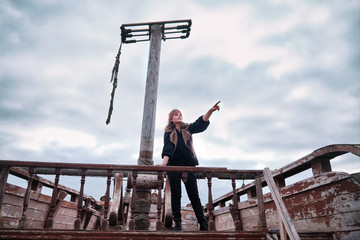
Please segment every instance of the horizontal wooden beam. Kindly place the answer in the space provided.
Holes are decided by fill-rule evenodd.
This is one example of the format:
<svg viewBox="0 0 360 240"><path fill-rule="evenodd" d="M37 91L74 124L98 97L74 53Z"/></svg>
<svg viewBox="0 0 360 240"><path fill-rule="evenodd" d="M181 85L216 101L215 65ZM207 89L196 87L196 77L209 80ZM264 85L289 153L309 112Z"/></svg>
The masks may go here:
<svg viewBox="0 0 360 240"><path fill-rule="evenodd" d="M86 168L87 172L86 176L97 176L102 177L107 176L107 171L111 169L112 173L122 173L126 177L128 172L136 171L140 173L142 172L146 172L146 174L152 174L156 175L158 171L169 172L192 172L199 173L199 178L205 178L206 173L212 173L214 177L222 179L230 179L232 173L236 179L254 179L258 175L262 175L262 170L239 170L223 168L201 167L181 167L181 169L176 166L156 166L124 165L102 164L65 163L47 162L19 161L0 160L0 164L1 168L6 167L19 167L26 170L31 167L35 168L33 173L37 174L54 175L57 168L61 168L60 175L81 176L80 170Z"/></svg>

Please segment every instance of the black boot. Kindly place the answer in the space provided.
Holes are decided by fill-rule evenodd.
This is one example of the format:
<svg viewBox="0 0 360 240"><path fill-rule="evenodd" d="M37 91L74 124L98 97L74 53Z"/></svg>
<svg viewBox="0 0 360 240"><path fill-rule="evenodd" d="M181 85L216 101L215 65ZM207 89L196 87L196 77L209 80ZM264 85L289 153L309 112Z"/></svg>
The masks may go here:
<svg viewBox="0 0 360 240"><path fill-rule="evenodd" d="M208 224L206 219L204 219L199 223L200 225L200 231L208 231Z"/></svg>
<svg viewBox="0 0 360 240"><path fill-rule="evenodd" d="M175 222L175 225L174 230L178 231L182 231L182 228L181 221L177 222Z"/></svg>

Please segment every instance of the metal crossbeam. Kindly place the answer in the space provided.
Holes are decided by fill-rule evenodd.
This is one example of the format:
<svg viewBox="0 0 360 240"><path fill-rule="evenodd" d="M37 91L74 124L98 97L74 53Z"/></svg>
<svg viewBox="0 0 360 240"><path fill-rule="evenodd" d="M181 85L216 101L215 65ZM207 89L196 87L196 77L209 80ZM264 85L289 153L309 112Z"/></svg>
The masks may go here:
<svg viewBox="0 0 360 240"><path fill-rule="evenodd" d="M123 43L133 43L146 41L150 41L151 29L151 25L161 25L162 37L164 41L168 39L185 39L189 37L191 29L191 25L192 23L190 19L185 20L165 21L153 22L137 23L123 24L121 27L121 38Z"/></svg>

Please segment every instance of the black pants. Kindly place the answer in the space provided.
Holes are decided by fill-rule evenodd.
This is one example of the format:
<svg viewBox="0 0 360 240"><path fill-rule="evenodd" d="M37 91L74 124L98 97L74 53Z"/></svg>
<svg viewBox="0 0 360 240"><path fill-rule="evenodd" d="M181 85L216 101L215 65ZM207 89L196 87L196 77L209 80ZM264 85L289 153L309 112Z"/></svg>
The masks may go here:
<svg viewBox="0 0 360 240"><path fill-rule="evenodd" d="M173 217L175 222L181 222L181 188L182 172L166 172L169 180L171 191L171 201L172 211ZM187 181L184 182L187 193L190 200L196 216L199 223L206 221L203 211L203 208L200 200L198 191L196 173L188 173Z"/></svg>

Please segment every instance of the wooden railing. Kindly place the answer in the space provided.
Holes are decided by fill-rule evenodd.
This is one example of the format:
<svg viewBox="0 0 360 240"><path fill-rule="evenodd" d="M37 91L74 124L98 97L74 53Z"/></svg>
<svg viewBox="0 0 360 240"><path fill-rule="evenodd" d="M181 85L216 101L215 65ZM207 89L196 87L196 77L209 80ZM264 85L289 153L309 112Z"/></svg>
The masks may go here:
<svg viewBox="0 0 360 240"><path fill-rule="evenodd" d="M34 182L41 182L52 189L52 196L48 218L46 222L46 228L51 229L53 221L53 212L54 212L59 190L66 191L77 198L77 216L74 225L74 229L79 230L81 222L81 215L84 199L88 199L93 204L97 203L91 197L84 195L84 187L87 176L102 177L106 177L106 191L103 209L104 210L103 219L101 223L101 229L104 230L108 229L109 220L108 218L109 212L111 178L121 179L130 175L131 181L132 193L136 192L137 187L139 183L137 180L139 174L148 174L156 176L158 202L157 209L156 229L160 231L162 224L161 216L163 197L163 189L164 175L168 172L177 172L181 171L183 175L183 179L187 179L187 173L193 172L198 174L198 178L206 178L208 183L208 196L207 213L209 220L209 231L215 230L213 215L214 206L213 202L212 183L212 178L227 179L231 180L231 183L233 196L236 196L236 180L251 179L255 180L255 186L257 194L260 226L262 230L266 231L266 223L261 182L262 170L232 170L224 168L182 167L170 167L122 165L96 164L63 163L45 162L13 161L4 160L0 160L1 173L0 178L0 211L2 206L8 174L25 177L28 181L28 186L25 194L21 219L18 227L22 229L25 225L27 209L29 202L30 191L34 189ZM61 175L74 176L81 176L79 192L60 185L59 180ZM232 197L233 205L235 231L242 231L241 221L239 216L238 201L237 197ZM135 230L135 223L134 219L136 194L131 194L129 230ZM112 207L114 214L123 211L116 206L121 200L115 196ZM37 174L54 175L54 182L37 177ZM119 198L122 198L121 190ZM116 220L119 217L115 216Z"/></svg>
<svg viewBox="0 0 360 240"><path fill-rule="evenodd" d="M309 169L311 169L314 176L318 175L322 173L332 171L330 160L336 157L347 153L351 153L355 155L360 157L360 144L337 144L335 145L330 145L320 148L305 156L281 168L272 171L272 174L276 181L279 185L281 187L285 186L285 179L293 176ZM243 195L247 195L249 199L256 195L256 181L236 189L236 194L238 199ZM233 198L233 191L218 198L213 201L213 207L219 206L220 207L225 206L225 203ZM261 177L261 184L264 188L267 185L264 177Z"/></svg>

